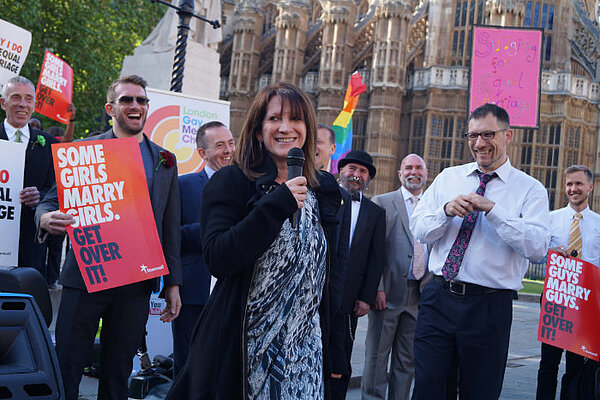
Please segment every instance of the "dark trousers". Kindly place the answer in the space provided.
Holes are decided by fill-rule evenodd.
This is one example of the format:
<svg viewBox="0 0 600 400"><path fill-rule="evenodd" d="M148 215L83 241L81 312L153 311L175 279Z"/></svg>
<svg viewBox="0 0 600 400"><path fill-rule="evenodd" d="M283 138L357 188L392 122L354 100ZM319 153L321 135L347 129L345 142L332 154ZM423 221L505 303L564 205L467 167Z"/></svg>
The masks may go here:
<svg viewBox="0 0 600 400"><path fill-rule="evenodd" d="M330 379L330 391L332 400L341 400L345 399L350 379L352 374L351 363L351 358L353 346L357 325L358 318L353 314L347 314L345 319L344 336L344 347L347 365L348 375L342 375L342 377L338 379Z"/></svg>
<svg viewBox="0 0 600 400"><path fill-rule="evenodd" d="M64 286L57 319L56 332L56 352L63 379L66 400L76 400L85 362L89 357L100 321L102 317L100 374L98 392L98 399L126 400L128 391L128 378L132 370L133 358L142 340L148 316L151 281L138 283L93 293Z"/></svg>
<svg viewBox="0 0 600 400"><path fill-rule="evenodd" d="M172 323L173 344L174 364L174 377L183 367L188 357L189 350L191 345L190 340L197 321L204 307L203 305L189 304L183 304L179 315Z"/></svg>
<svg viewBox="0 0 600 400"><path fill-rule="evenodd" d="M59 276L60 272L60 268L63 252L63 243L65 239L65 235L49 235L47 241L46 277L45 275L47 285L51 285L56 282Z"/></svg>
<svg viewBox="0 0 600 400"><path fill-rule="evenodd" d="M421 298L414 343L415 377L415 384L412 400L447 399L449 374L456 368L456 359L459 370L459 390L461 400L480 399L492 400L499 398L501 392L508 351L512 313L513 292L508 290L476 295L459 295L451 293L443 287L439 280L433 279L424 289Z"/></svg>

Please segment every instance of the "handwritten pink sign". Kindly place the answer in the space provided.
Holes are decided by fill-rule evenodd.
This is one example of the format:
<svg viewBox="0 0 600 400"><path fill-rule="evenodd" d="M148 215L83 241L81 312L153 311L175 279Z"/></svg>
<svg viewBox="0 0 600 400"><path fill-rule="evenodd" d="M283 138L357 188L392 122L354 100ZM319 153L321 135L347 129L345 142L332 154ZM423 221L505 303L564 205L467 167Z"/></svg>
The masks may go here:
<svg viewBox="0 0 600 400"><path fill-rule="evenodd" d="M539 119L539 108L542 44L542 30L537 29L507 28L476 26L473 31L473 42L471 60L469 104L469 113L478 107L486 103L493 103L506 109L510 117L511 126L518 127L538 127Z"/></svg>

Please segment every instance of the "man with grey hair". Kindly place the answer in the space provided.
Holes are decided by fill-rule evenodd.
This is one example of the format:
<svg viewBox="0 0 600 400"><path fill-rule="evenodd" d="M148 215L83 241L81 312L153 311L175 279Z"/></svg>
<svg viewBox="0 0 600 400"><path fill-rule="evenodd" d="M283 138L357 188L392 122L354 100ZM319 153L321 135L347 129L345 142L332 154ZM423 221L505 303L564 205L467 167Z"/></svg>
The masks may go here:
<svg viewBox="0 0 600 400"><path fill-rule="evenodd" d="M182 304L180 315L172 324L174 359L174 371L175 375L181 370L187 359L192 333L197 320L207 301L210 293L211 276L204 262L200 240L200 215L198 211L200 207L204 187L213 174L221 168L231 164L235 147L234 140L229 129L221 121L211 121L201 125L196 134L197 151L205 163L203 170L199 172L182 175L178 179L181 209L181 257L183 284L180 289Z"/></svg>
<svg viewBox="0 0 600 400"><path fill-rule="evenodd" d="M549 248L560 253L565 257L574 256L595 265L600 267L600 215L590 210L588 202L589 195L593 188L593 175L590 169L583 165L572 165L565 170L565 188L568 204L563 208L550 212L550 228L551 236ZM541 356L538 373L536 400L555 399L557 386L558 369L562 357L563 349L542 342L541 349ZM560 399L565 398L570 383L575 373L583 366L584 358L574 353L566 351L566 369L562 379Z"/></svg>
<svg viewBox="0 0 600 400"><path fill-rule="evenodd" d="M45 276L45 246L36 241L36 228L34 220L35 209L40 200L55 182L54 170L51 149L51 144L58 142L54 137L30 126L29 122L35 106L35 87L31 81L24 77L17 76L10 79L2 88L2 98L0 98L0 105L7 115L0 127L0 140L22 143L25 147L24 186L19 195L22 206L21 210L19 244L18 266L26 266L35 267Z"/></svg>
<svg viewBox="0 0 600 400"><path fill-rule="evenodd" d="M388 390L388 399L408 399L414 374L413 355L413 342L421 290L428 275L426 268L427 260L426 246L415 241L411 232L409 222L412 211L419 201L427 178L427 170L424 160L416 154L409 154L402 160L398 175L402 186L397 190L374 197L373 202L386 210L386 257L374 307L369 312L368 330L366 339L365 362L361 387L363 399L385 399ZM391 358L389 373L387 373L390 354Z"/></svg>

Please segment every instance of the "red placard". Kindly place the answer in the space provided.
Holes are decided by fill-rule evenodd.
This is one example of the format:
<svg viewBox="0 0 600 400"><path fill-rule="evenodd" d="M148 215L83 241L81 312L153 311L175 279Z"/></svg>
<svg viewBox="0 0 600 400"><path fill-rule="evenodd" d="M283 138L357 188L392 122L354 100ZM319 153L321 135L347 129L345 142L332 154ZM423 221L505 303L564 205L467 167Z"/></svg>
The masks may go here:
<svg viewBox="0 0 600 400"><path fill-rule="evenodd" d="M549 251L546 272L546 277L541 306L538 334L538 340L589 358L598 361L600 350L600 298L598 291L600 284L600 270L597 266L577 258L571 257L566 258L554 251Z"/></svg>
<svg viewBox="0 0 600 400"><path fill-rule="evenodd" d="M488 26L474 26L473 31L473 38L469 87L469 114L478 107L486 103L493 103L505 109L510 117L511 126L518 127L539 127L539 110L541 87L542 33L542 29L532 28L498 27Z"/></svg>
<svg viewBox="0 0 600 400"><path fill-rule="evenodd" d="M48 51L46 51L36 91L36 98L35 111L39 113L64 124L69 122L70 116L67 111L68 107L72 100L72 88L73 72L71 67L65 62Z"/></svg>
<svg viewBox="0 0 600 400"><path fill-rule="evenodd" d="M52 145L60 210L74 216L76 223L67 229L76 258L88 291L93 292L132 283L167 274L168 270L156 228L138 141L134 137L93 141L87 141Z"/></svg>

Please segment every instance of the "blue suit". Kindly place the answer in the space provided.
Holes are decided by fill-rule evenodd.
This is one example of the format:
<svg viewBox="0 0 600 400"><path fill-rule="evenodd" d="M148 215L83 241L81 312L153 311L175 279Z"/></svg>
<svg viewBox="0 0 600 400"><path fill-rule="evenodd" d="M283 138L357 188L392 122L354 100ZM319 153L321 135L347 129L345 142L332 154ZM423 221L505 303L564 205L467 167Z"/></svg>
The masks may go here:
<svg viewBox="0 0 600 400"><path fill-rule="evenodd" d="M207 301L209 296L211 276L204 262L200 237L200 208L203 189L209 178L203 169L201 172L182 175L178 179L181 207L181 260L183 284L180 288L180 295L182 303L182 307L179 317L172 323L175 369L175 373L181 369L186 361L190 344L190 338L198 317Z"/></svg>

